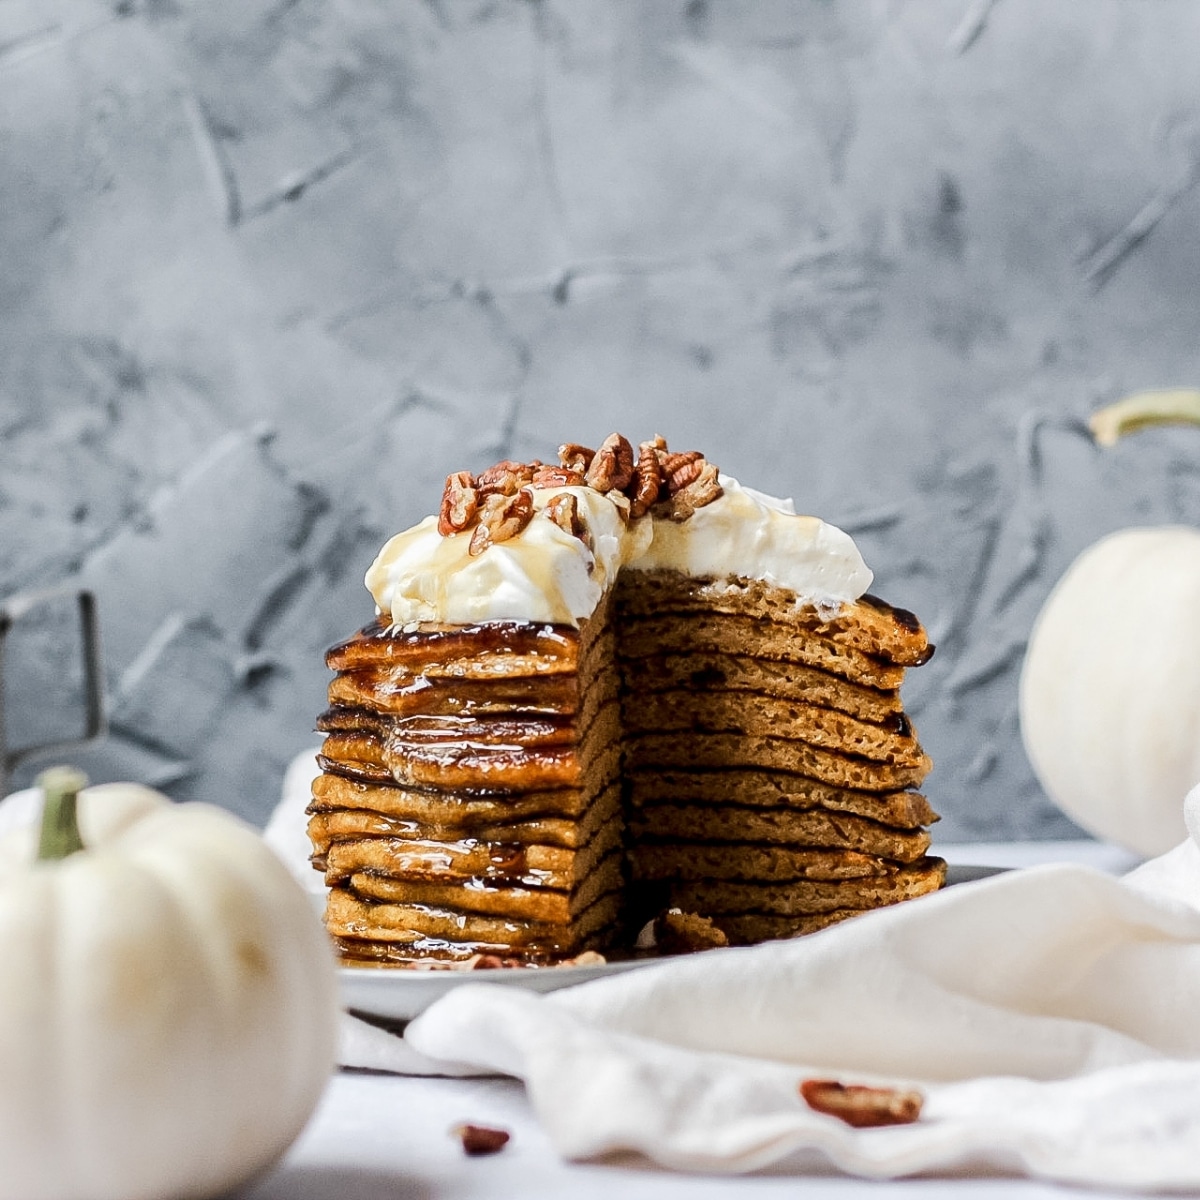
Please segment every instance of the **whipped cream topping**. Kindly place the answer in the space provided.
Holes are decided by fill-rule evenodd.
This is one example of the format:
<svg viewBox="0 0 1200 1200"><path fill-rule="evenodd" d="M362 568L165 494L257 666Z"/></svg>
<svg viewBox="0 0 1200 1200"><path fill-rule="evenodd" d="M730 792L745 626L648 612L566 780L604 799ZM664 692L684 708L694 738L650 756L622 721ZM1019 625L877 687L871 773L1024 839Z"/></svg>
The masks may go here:
<svg viewBox="0 0 1200 1200"><path fill-rule="evenodd" d="M576 626L593 612L621 569L671 569L696 577L760 580L795 592L797 604L833 611L864 594L873 578L850 535L816 517L797 515L791 501L766 496L721 474L724 494L680 523L651 515L627 520L628 501L618 492L603 494L588 486L534 489L535 516L514 539L491 545L476 557L469 554L470 531L442 537L434 515L389 539L368 571L365 582L381 613L401 627L424 622L468 624L492 620L523 620ZM554 496L573 493L591 547L540 512Z"/></svg>

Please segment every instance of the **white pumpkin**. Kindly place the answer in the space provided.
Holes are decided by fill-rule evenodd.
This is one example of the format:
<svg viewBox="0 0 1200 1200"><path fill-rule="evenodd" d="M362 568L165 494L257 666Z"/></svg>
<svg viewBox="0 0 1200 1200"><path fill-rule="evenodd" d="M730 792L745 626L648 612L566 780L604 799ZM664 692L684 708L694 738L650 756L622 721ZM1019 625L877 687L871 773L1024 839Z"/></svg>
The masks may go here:
<svg viewBox="0 0 1200 1200"><path fill-rule="evenodd" d="M332 1071L338 1008L332 952L310 901L254 830L223 810L196 804L175 805L145 787L116 783L80 793L79 822L87 848L59 861L31 862L35 836L22 829L0 843L0 1200L163 1200L217 1196L263 1172L282 1155L307 1120Z"/></svg>
<svg viewBox="0 0 1200 1200"><path fill-rule="evenodd" d="M1146 857L1167 851L1187 837L1183 812L1184 795L1200 780L1200 531L1187 527L1131 528L1108 536L1085 551L1068 570L1046 602L1032 632L1021 677L1019 702L1022 736L1035 773L1051 798L1085 830Z"/></svg>
<svg viewBox="0 0 1200 1200"><path fill-rule="evenodd" d="M1085 830L1147 857L1165 852L1186 838L1183 798L1200 779L1200 532L1187 526L1124 530L1103 539L1080 555L1050 595L1032 630L1020 683L1019 708L1023 741L1036 774L1050 797ZM1128 433L1163 424L1200 425L1200 389L1141 391L1091 414L1088 424L1098 446L1111 446Z"/></svg>

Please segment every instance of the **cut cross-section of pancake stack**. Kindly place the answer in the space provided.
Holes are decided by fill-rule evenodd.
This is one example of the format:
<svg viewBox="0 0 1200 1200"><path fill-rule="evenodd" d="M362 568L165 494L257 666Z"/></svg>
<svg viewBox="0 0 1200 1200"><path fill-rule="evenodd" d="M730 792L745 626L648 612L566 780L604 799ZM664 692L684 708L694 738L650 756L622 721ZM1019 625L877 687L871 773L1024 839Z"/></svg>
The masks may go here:
<svg viewBox="0 0 1200 1200"><path fill-rule="evenodd" d="M917 619L867 596L825 620L814 608L797 610L792 595L763 582L697 580L672 572L631 572L622 578L617 595L632 875L669 905L708 917L736 944L813 931L857 913L934 890L944 881L944 862L928 856L928 823L936 818L924 797L915 791L931 767L901 706L898 690L906 667L923 663L933 652Z"/></svg>
<svg viewBox="0 0 1200 1200"><path fill-rule="evenodd" d="M525 962L559 961L611 940L622 899L622 880L617 687L611 636L600 640L569 628L505 621L484 626L398 631L372 626L328 652L327 661L337 673L319 727L327 733L308 826L318 865L330 886L326 922L344 957L354 962L469 961L477 955L514 956ZM581 662L587 667L587 690L580 690ZM603 621L587 625L592 632L603 631Z"/></svg>

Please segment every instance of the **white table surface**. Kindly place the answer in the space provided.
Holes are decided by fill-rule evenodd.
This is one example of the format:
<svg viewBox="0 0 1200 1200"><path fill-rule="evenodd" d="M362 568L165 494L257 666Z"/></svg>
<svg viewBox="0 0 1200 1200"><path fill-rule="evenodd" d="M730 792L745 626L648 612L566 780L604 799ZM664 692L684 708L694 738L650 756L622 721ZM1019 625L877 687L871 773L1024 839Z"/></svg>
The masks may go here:
<svg viewBox="0 0 1200 1200"><path fill-rule="evenodd" d="M940 1200L1040 1200L1051 1197L1126 1196L1132 1193L1087 1191L1003 1176L943 1175L896 1182L861 1181L805 1159L746 1176L726 1177L687 1175L660 1170L640 1159L609 1160L602 1163L567 1163L557 1157L534 1119L519 1082L505 1079L456 1080L342 1072L333 1078L314 1117L280 1166L256 1186L241 1193L239 1200L462 1200L482 1198L533 1200L544 1197L655 1198L804 1197L808 1200L896 1200L923 1197ZM1081 861L1118 875L1138 862L1120 850L1090 842L1041 842L936 847L949 862L1017 867L1055 861ZM498 1155L467 1158L452 1130L464 1122L503 1128L513 1137Z"/></svg>

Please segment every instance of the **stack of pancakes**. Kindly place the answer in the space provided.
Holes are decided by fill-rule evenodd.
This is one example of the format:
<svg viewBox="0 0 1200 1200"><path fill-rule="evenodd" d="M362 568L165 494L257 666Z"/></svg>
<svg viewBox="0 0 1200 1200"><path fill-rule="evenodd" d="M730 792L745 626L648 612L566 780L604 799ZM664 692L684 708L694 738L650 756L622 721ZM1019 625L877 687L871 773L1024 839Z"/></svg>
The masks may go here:
<svg viewBox="0 0 1200 1200"><path fill-rule="evenodd" d="M925 662L933 651L916 617L868 596L827 618L811 607L797 610L791 594L764 582L696 580L676 572L632 572L622 577L617 593L630 866L633 880L660 903L708 917L735 944L810 932L857 913L937 889L944 879L945 863L929 856L926 825L937 818L917 788L931 767L903 711L898 690L906 667Z"/></svg>
<svg viewBox="0 0 1200 1200"><path fill-rule="evenodd" d="M310 813L314 860L330 886L326 921L345 959L363 962L471 961L481 954L533 964L562 961L591 948L629 947L639 926L667 907L706 917L734 944L806 933L858 913L936 889L944 878L944 863L927 855L932 810L916 789L931 767L903 712L898 691L905 668L926 661L932 649L915 617L866 596L827 618L811 607L797 609L791 593L761 582L700 580L671 571L629 571L581 629L507 621L398 630L374 624L330 651L330 706L318 724L327 733Z"/></svg>
<svg viewBox="0 0 1200 1200"><path fill-rule="evenodd" d="M309 813L314 865L323 870L330 889L325 921L345 959L362 962L470 961L480 954L535 964L566 959L615 940L624 893L618 688L608 604L581 630L516 621L398 631L375 624L328 652L327 663L337 672L319 728L327 734Z"/></svg>

